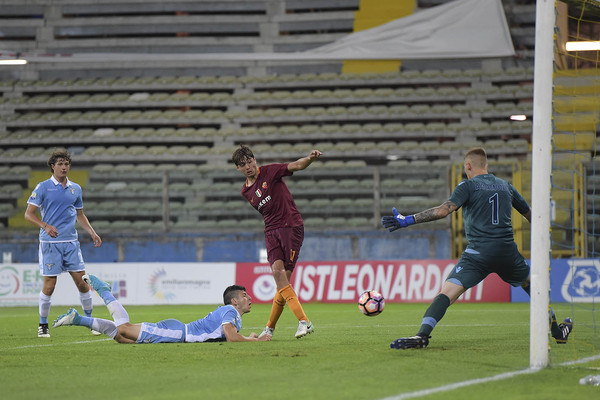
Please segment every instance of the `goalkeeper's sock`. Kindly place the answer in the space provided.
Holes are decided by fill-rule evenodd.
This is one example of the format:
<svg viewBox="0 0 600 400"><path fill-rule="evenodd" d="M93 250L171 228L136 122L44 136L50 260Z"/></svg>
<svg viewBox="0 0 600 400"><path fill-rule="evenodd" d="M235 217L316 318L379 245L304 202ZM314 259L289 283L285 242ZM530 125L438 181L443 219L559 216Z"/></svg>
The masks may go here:
<svg viewBox="0 0 600 400"><path fill-rule="evenodd" d="M552 308L550 306L550 326L552 337L557 338L562 338L563 334L557 322L557 320L554 312ZM522 286L523 290L529 295L530 295L530 283L528 282L527 284Z"/></svg>
<svg viewBox="0 0 600 400"><path fill-rule="evenodd" d="M286 302L281 293L277 291L274 297L271 311L267 325L267 327L274 329L284 309Z"/></svg>
<svg viewBox="0 0 600 400"><path fill-rule="evenodd" d="M299 321L309 321L308 317L306 316L294 290L290 284L279 290L279 292L294 314Z"/></svg>
<svg viewBox="0 0 600 400"><path fill-rule="evenodd" d="M419 332L418 331L417 336L428 337L437 324L443 317L446 311L450 305L450 300L447 296L443 294L439 294L433 301L425 313L422 322Z"/></svg>
<svg viewBox="0 0 600 400"><path fill-rule="evenodd" d="M554 311L550 308L551 317L550 324L551 333L553 338L562 338L563 336L562 330L559 327Z"/></svg>

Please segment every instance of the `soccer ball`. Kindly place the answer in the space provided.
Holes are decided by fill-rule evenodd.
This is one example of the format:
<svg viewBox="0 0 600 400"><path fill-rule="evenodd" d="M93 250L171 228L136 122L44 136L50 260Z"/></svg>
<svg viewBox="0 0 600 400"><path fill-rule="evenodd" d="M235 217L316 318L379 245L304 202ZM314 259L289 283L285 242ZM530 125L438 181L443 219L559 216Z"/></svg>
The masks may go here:
<svg viewBox="0 0 600 400"><path fill-rule="evenodd" d="M383 311L385 304L384 297L378 292L374 290L369 290L364 292L359 296L358 303L358 308L364 315L369 316L375 316L379 314Z"/></svg>

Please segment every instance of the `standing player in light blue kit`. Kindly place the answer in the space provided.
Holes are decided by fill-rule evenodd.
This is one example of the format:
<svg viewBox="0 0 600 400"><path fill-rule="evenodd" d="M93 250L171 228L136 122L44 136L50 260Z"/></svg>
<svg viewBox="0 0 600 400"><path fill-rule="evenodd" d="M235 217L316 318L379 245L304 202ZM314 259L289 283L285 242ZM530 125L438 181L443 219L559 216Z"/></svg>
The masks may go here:
<svg viewBox="0 0 600 400"><path fill-rule="evenodd" d="M57 150L52 153L47 163L53 174L51 178L38 184L27 201L28 205L25 214L25 219L40 228L39 239L39 263L40 271L43 276L43 287L39 295L39 312L40 318L38 330L38 337L50 337L47 320L51 304L51 298L57 282L57 276L64 272L69 272L79 291L81 304L86 315L91 316L92 312L92 300L88 285L81 279L86 271L74 222L78 222L83 229L90 234L95 247L101 246L102 242L101 238L97 235L83 211L82 190L79 185L71 181L67 177L71 164L71 155L65 150ZM37 214L38 208L42 219Z"/></svg>
<svg viewBox="0 0 600 400"><path fill-rule="evenodd" d="M248 341L270 341L272 336L264 336L260 338L253 332L247 337L240 334L241 324L241 316L251 310L251 298L246 292L243 286L233 285L226 288L223 294L224 306L219 307L205 317L189 323L185 324L175 319L168 319L153 323L144 322L137 324L131 324L126 309L114 298L109 284L92 275L84 275L83 279L102 297L114 321L104 319L81 316L75 309L71 309L56 319L52 326L56 327L73 325L78 326L85 326L103 333L120 343L184 343L219 341L237 342Z"/></svg>
<svg viewBox="0 0 600 400"><path fill-rule="evenodd" d="M412 215L404 216L393 209L393 216L382 216L382 223L390 232L413 224L427 222L443 218L462 207L464 219L465 233L469 243L467 248L443 284L441 292L435 298L425 313L419 331L415 336L396 339L391 344L392 349L425 348L429 343L430 334L447 310L466 290L475 286L491 273L496 273L506 282L516 287L520 286L529 294L530 285L529 278L530 269L514 241L511 214L513 207L529 221L531 217L531 210L526 201L511 184L489 173L486 151L479 147L468 150L464 158L464 170L468 179L460 183L454 190L450 198L442 205ZM557 343L566 343L573 326L571 319L567 318L559 325L553 312L550 319L551 325L551 332Z"/></svg>

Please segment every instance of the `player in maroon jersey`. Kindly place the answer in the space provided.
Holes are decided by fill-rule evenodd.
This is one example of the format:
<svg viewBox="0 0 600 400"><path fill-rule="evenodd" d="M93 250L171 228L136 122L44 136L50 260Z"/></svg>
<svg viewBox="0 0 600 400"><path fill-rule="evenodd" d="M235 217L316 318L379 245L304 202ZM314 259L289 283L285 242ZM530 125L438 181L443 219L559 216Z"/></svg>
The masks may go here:
<svg viewBox="0 0 600 400"><path fill-rule="evenodd" d="M257 166L256 159L250 148L241 144L238 149L232 154L232 159L237 169L245 175L246 179L241 192L243 197L247 199L254 208L263 215L265 226L265 239L267 251L267 255L277 287L268 323L260 336L268 335L272 336L277 322L286 303L300 322L295 337L300 338L313 332L313 326L304 311L295 292L290 283L290 279L296 263L304 237L304 231L303 220L282 177L290 176L296 171L304 170L316 159L323 154L317 150L312 150L308 156L289 163L280 163Z"/></svg>

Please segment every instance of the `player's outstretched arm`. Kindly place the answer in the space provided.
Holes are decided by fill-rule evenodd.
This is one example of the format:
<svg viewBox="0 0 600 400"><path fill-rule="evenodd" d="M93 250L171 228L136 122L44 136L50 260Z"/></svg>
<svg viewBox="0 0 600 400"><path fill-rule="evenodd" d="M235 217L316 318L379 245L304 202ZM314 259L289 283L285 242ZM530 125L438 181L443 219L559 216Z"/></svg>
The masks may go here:
<svg viewBox="0 0 600 400"><path fill-rule="evenodd" d="M312 150L308 156L299 159L295 161L288 164L288 170L293 172L303 170L309 166L314 160L320 157L323 153L318 150Z"/></svg>
<svg viewBox="0 0 600 400"><path fill-rule="evenodd" d="M236 327L230 323L223 324L223 328L227 342L236 342L259 341L270 341L272 337L269 335L265 335L259 339L257 334L253 332L248 337L244 336L237 332Z"/></svg>
<svg viewBox="0 0 600 400"><path fill-rule="evenodd" d="M411 215L405 216L401 214L393 207L393 216L382 216L382 225L391 232L414 224L428 222L444 218L451 213L457 210L458 208L452 201L447 201L439 206Z"/></svg>

